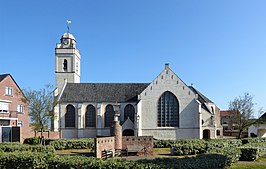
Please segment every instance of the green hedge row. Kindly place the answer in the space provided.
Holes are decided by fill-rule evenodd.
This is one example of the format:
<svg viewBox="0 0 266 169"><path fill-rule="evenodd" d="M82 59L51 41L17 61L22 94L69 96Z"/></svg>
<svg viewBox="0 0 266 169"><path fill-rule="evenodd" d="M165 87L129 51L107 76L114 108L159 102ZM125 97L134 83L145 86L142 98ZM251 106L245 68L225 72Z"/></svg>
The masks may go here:
<svg viewBox="0 0 266 169"><path fill-rule="evenodd" d="M226 158L222 155L212 154L202 155L197 157L189 158L172 158L170 159L166 158L149 160L129 161L122 160L118 159L112 159L104 160L79 156L60 156L53 154L36 153L28 152L14 152L10 153L5 153L0 156L0 169L19 168L24 168L55 169L62 169L60 168L69 169L83 169L87 168L94 169L114 169L112 168L121 169L147 169L151 168L156 169L177 169L198 168L196 169L215 168L219 169L225 168L226 164Z"/></svg>
<svg viewBox="0 0 266 169"><path fill-rule="evenodd" d="M214 144L221 145L218 143L223 143L230 144L232 146L238 146L242 145L242 141L238 139L222 139L212 140L194 139L178 139L176 140L154 140L154 148L169 148L175 145L186 144L198 145L209 144Z"/></svg>
<svg viewBox="0 0 266 169"><path fill-rule="evenodd" d="M16 144L5 144L1 143L0 146L0 152L7 152L24 151L37 152L50 153L54 153L55 151L54 147L52 146L33 145L20 144L14 143Z"/></svg>
<svg viewBox="0 0 266 169"><path fill-rule="evenodd" d="M94 139L92 138L86 138L82 139L58 139L51 142L50 145L54 147L56 150L71 149L94 149Z"/></svg>
<svg viewBox="0 0 266 169"><path fill-rule="evenodd" d="M26 138L23 143L26 144L32 145L36 145L41 144L41 138L37 137L33 137L31 138ZM53 139L43 138L44 143L42 144L46 145L50 145L51 142L55 140L56 139Z"/></svg>
<svg viewBox="0 0 266 169"><path fill-rule="evenodd" d="M44 143L45 145L49 145L53 146L56 150L71 149L93 149L94 147L94 138L84 138L82 139L44 139ZM40 138L36 137L32 138L28 138L24 140L24 144L35 145L37 145L41 143L41 142Z"/></svg>

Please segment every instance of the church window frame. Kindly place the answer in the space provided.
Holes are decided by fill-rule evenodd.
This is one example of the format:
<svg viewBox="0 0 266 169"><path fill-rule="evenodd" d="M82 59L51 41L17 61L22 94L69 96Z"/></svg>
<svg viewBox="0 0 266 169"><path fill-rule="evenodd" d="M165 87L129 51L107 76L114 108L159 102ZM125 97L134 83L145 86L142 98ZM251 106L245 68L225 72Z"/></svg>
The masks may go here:
<svg viewBox="0 0 266 169"><path fill-rule="evenodd" d="M104 120L104 126L107 127L111 127L112 123L113 122L115 113L113 105L109 104L105 107Z"/></svg>
<svg viewBox="0 0 266 169"><path fill-rule="evenodd" d="M157 127L179 127L179 123L180 119L179 114L179 108L180 108L178 99L177 98L173 93L169 91L165 91L159 98L157 104Z"/></svg>
<svg viewBox="0 0 266 169"><path fill-rule="evenodd" d="M95 106L94 106L91 104L90 104L86 107L85 118L85 127L96 127L96 110Z"/></svg>
<svg viewBox="0 0 266 169"><path fill-rule="evenodd" d="M76 124L76 110L74 106L70 104L69 103L66 107L65 120L65 127L68 128L75 128Z"/></svg>
<svg viewBox="0 0 266 169"><path fill-rule="evenodd" d="M131 104L127 104L124 109L124 121L126 121L128 117L129 117L129 118L134 124L135 118L135 107Z"/></svg>

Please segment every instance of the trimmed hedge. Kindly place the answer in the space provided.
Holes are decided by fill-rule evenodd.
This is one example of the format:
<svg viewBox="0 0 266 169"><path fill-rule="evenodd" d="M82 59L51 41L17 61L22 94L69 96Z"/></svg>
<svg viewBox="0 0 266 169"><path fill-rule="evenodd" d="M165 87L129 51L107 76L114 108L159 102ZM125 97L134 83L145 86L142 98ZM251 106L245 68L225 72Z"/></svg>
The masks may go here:
<svg viewBox="0 0 266 169"><path fill-rule="evenodd" d="M51 142L50 145L54 147L56 150L71 149L94 149L94 139L92 138L86 138L82 139L58 139Z"/></svg>
<svg viewBox="0 0 266 169"><path fill-rule="evenodd" d="M54 147L52 146L33 145L19 144L0 144L0 152L7 152L24 151L37 152L50 153L54 153L55 151Z"/></svg>
<svg viewBox="0 0 266 169"><path fill-rule="evenodd" d="M24 168L55 169L62 169L60 168L69 169L88 169L86 168L95 169L114 169L112 168L121 169L143 169L147 168L160 169L188 169L186 168L197 169L213 168L220 169L225 168L226 164L226 158L222 155L211 154L190 158L170 158L159 158L151 160L128 161L117 159L112 159L104 160L79 156L60 156L52 154L37 153L27 152L14 152L10 153L6 153L0 156L0 169L19 168Z"/></svg>
<svg viewBox="0 0 266 169"><path fill-rule="evenodd" d="M41 143L41 138L37 137L33 137L31 138L26 138L23 143L26 144L33 145L37 145ZM44 145L50 145L51 142L55 140L56 139L52 139L44 138L43 141L44 141Z"/></svg>

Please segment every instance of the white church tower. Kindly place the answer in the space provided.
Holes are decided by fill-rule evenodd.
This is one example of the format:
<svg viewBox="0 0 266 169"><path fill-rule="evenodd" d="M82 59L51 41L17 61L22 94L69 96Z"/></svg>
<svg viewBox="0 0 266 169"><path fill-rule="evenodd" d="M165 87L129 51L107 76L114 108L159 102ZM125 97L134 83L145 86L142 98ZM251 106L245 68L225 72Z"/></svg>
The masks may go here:
<svg viewBox="0 0 266 169"><path fill-rule="evenodd" d="M68 32L63 34L60 40L60 43L56 44L55 53L55 63L56 85L56 90L54 91L54 95L56 99L59 99L60 95L61 94L63 89L67 83L80 83L80 55L79 51L76 47L76 41L74 36L68 31ZM54 118L51 123L51 127L56 131L60 131L61 126L60 123L61 115L60 108L60 104L56 104L54 108ZM61 133L59 137L61 138ZM69 26L68 29L69 31Z"/></svg>
<svg viewBox="0 0 266 169"><path fill-rule="evenodd" d="M60 94L64 85L66 82L71 83L80 83L80 55L79 51L76 47L76 41L74 37L71 33L67 32L69 33L64 33L60 40L60 43L57 44L55 50L55 57L56 61L55 62L55 66L56 82L57 94Z"/></svg>

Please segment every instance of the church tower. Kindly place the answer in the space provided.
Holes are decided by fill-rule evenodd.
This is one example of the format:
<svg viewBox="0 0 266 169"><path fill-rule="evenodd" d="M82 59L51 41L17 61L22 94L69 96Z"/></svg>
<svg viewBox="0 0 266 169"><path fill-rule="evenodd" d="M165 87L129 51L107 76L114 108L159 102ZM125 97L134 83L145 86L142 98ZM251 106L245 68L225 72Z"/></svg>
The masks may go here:
<svg viewBox="0 0 266 169"><path fill-rule="evenodd" d="M56 81L57 95L61 92L63 87L66 82L69 83L80 83L80 55L79 51L76 47L76 41L74 37L71 33L67 32L69 33L64 33L60 40L60 43L57 44L55 50L55 59L56 57L55 66Z"/></svg>

